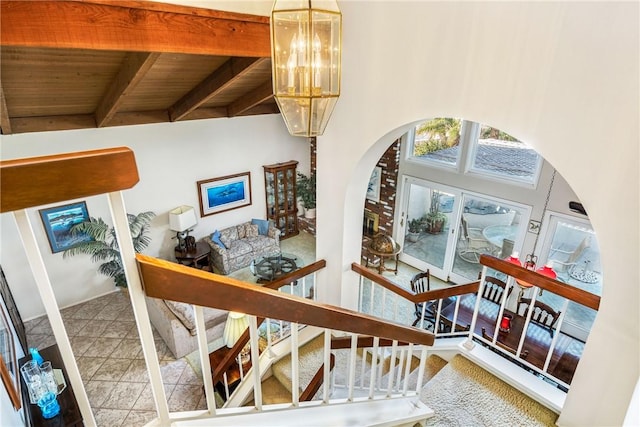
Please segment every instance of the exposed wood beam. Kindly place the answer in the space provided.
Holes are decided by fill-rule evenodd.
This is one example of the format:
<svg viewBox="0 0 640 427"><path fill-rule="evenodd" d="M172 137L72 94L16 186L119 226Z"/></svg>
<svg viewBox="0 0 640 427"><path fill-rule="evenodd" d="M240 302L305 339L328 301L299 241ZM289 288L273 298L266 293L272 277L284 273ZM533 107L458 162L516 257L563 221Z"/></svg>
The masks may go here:
<svg viewBox="0 0 640 427"><path fill-rule="evenodd" d="M271 81L268 81L253 91L240 98L229 105L227 109L228 115L229 117L233 117L239 115L264 102L272 98L273 98L273 86Z"/></svg>
<svg viewBox="0 0 640 427"><path fill-rule="evenodd" d="M234 80L239 78L264 62L270 60L267 58L231 58L205 79L171 107L169 109L169 114L172 121L177 121L181 119L230 85Z"/></svg>
<svg viewBox="0 0 640 427"><path fill-rule="evenodd" d="M10 212L33 207L127 189L132 187L140 180L134 154L127 146L109 149L88 151L4 161L0 161L0 212Z"/></svg>
<svg viewBox="0 0 640 427"><path fill-rule="evenodd" d="M8 111L5 96L4 91L0 82L0 130L2 134L7 135L12 133L11 123Z"/></svg>
<svg viewBox="0 0 640 427"><path fill-rule="evenodd" d="M224 107L203 107L195 110L191 112L182 119L185 120L198 120L202 119L223 118L227 118L227 109Z"/></svg>
<svg viewBox="0 0 640 427"><path fill-rule="evenodd" d="M159 6L152 2L126 1L117 2L56 0L31 1L27 0L1 0L0 5L0 37L2 45L109 50L136 52L167 52L248 57L270 57L270 39L269 18L169 5Z"/></svg>
<svg viewBox="0 0 640 427"><path fill-rule="evenodd" d="M118 108L125 99L138 84L159 57L161 53L128 53L115 79L108 89L98 106L95 113L97 126L102 127L111 120L116 113Z"/></svg>

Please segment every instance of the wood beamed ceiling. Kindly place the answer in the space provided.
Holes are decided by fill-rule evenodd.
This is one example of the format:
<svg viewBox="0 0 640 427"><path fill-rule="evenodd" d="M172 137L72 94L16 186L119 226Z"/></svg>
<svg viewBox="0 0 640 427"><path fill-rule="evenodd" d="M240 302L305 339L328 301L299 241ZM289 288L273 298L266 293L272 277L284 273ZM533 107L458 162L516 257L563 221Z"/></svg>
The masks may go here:
<svg viewBox="0 0 640 427"><path fill-rule="evenodd" d="M161 3L139 1L75 0L1 0L0 5L0 125L3 135L20 133L103 127L264 114L280 114L272 94L269 17L226 12Z"/></svg>

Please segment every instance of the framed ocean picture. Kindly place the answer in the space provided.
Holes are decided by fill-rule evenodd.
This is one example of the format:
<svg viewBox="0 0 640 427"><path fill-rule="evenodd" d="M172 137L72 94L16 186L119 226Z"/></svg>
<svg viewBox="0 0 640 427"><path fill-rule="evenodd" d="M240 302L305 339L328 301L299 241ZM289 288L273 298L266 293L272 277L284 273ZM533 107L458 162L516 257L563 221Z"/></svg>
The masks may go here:
<svg viewBox="0 0 640 427"><path fill-rule="evenodd" d="M76 203L50 208L40 210L40 215L53 253L60 252L75 246L85 241L92 240L89 236L80 233L75 235L71 235L71 228L75 225L89 220L89 215L85 201Z"/></svg>
<svg viewBox="0 0 640 427"><path fill-rule="evenodd" d="M218 213L251 205L251 192L250 171L238 174L225 176L206 180L198 181L197 184L200 206L201 216L213 215Z"/></svg>

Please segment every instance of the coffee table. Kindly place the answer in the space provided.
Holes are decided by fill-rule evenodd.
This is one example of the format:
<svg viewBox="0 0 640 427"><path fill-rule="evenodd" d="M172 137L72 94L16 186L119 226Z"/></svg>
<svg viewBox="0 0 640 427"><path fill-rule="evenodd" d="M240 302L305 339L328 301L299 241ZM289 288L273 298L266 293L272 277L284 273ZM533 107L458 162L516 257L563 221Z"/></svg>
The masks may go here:
<svg viewBox="0 0 640 427"><path fill-rule="evenodd" d="M261 256L253 260L250 265L250 271L258 278L257 283L267 283L275 280L298 269L304 265L303 260L296 255L288 253L280 252Z"/></svg>

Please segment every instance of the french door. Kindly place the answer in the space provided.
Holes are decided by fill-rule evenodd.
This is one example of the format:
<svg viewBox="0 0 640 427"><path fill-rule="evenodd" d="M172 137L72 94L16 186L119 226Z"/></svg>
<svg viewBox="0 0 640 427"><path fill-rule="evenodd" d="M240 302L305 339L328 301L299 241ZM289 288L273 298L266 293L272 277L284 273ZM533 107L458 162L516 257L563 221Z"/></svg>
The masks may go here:
<svg viewBox="0 0 640 427"><path fill-rule="evenodd" d="M396 240L403 243L403 251L400 257L402 261L423 271L429 269L432 275L446 281L457 283L467 283L477 279L482 267L479 263L479 257L483 254L505 257L522 246L530 213L530 207L480 194L463 191L459 189L411 177L403 177L403 194L400 224L397 231ZM444 221L441 227L434 226L432 218L439 218Z"/></svg>

